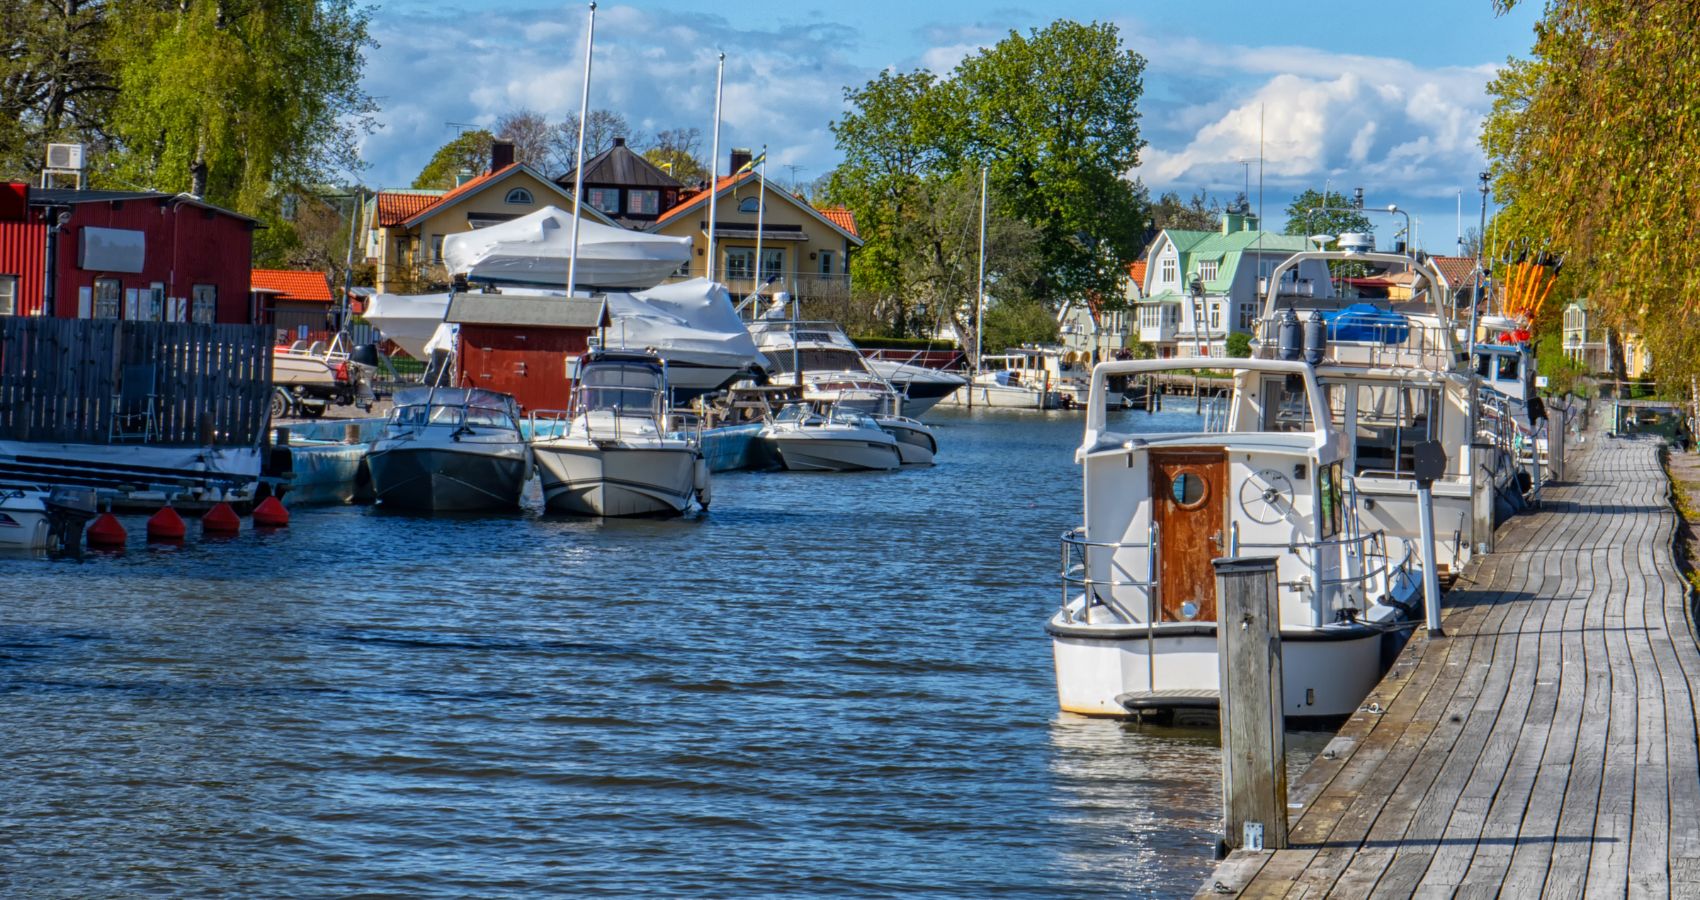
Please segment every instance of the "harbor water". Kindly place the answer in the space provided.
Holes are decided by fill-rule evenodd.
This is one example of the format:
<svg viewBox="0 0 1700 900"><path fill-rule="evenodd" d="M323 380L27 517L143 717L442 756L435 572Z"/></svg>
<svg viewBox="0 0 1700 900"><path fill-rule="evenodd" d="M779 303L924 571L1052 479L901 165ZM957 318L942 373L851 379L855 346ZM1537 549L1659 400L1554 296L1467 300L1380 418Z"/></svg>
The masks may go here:
<svg viewBox="0 0 1700 900"><path fill-rule="evenodd" d="M149 548L134 517L128 552L71 562L0 558L5 614L0 621L0 896L154 895L661 896L1168 896L1192 892L1210 870L1221 801L1215 730L1162 728L1059 714L1044 621L1059 600L1057 537L1080 517L1079 414L939 410L930 416L942 445L937 467L871 475L718 474L712 511L679 521L595 521L522 515L426 519L365 507L296 508L288 530ZM1299 737L1290 762L1301 766L1326 738ZM1147 413L1115 413L1149 428Z"/></svg>

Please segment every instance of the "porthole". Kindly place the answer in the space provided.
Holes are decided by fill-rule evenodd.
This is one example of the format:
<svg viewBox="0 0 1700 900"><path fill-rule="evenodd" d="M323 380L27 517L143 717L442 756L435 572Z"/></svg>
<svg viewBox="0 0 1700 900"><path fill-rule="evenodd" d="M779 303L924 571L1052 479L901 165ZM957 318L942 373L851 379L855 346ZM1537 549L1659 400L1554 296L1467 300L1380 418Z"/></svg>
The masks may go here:
<svg viewBox="0 0 1700 900"><path fill-rule="evenodd" d="M1207 482L1196 472L1184 471L1176 474L1171 481L1171 494L1175 502L1183 507L1191 508L1200 505L1207 496Z"/></svg>

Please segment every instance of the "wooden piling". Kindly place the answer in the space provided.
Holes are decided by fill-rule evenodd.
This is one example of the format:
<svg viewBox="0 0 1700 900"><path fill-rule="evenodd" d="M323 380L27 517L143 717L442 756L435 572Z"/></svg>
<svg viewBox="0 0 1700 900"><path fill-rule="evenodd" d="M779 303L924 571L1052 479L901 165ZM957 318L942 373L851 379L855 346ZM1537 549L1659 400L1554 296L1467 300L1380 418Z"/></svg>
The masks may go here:
<svg viewBox="0 0 1700 900"><path fill-rule="evenodd" d="M1472 553L1482 555L1492 553L1495 545L1495 518L1496 492L1492 476L1494 446L1490 444L1472 444L1468 452L1472 472L1471 531Z"/></svg>
<svg viewBox="0 0 1700 900"><path fill-rule="evenodd" d="M1285 763L1283 679L1275 557L1214 559L1218 597L1218 646L1225 830L1224 845L1231 849L1284 849L1288 846L1287 787Z"/></svg>

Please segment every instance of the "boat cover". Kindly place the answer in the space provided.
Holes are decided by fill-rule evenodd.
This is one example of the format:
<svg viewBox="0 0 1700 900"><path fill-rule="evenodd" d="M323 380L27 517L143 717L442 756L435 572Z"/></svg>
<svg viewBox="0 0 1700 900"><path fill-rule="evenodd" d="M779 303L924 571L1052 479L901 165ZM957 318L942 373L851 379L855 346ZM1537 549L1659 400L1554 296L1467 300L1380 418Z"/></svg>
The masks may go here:
<svg viewBox="0 0 1700 900"><path fill-rule="evenodd" d="M1357 303L1337 311L1324 313L1323 317L1328 327L1329 340L1378 343L1402 344L1409 338L1409 320L1402 314L1380 309L1371 304Z"/></svg>
<svg viewBox="0 0 1700 900"><path fill-rule="evenodd" d="M669 362L707 366L766 367L767 363L734 308L726 288L704 277L678 283L663 285L634 293L610 293L606 295L610 320L603 345L610 349L653 350Z"/></svg>
<svg viewBox="0 0 1700 900"><path fill-rule="evenodd" d="M379 329L383 337L393 341L415 359L424 360L430 354L426 347L442 324L451 294L446 293L413 295L377 294L370 298L363 318Z"/></svg>
<svg viewBox="0 0 1700 900"><path fill-rule="evenodd" d="M464 274L471 280L547 285L564 287L573 243L572 215L551 205L504 223L445 237L442 250L444 262L451 274ZM690 260L691 238L659 236L581 220L579 224L577 280L579 287L641 289L657 285Z"/></svg>

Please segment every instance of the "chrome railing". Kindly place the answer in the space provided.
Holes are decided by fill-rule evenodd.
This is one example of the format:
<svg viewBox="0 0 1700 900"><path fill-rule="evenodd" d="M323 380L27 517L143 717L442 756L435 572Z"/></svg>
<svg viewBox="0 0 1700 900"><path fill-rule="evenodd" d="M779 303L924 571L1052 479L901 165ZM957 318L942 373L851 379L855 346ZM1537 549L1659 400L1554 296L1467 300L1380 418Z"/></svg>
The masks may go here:
<svg viewBox="0 0 1700 900"><path fill-rule="evenodd" d="M1160 548L1159 528L1154 524L1144 546L1147 552L1147 572L1144 580L1103 579L1093 578L1089 567L1088 548L1101 548L1117 550L1140 545L1117 542L1091 541L1084 537L1084 527L1074 529L1061 535L1062 558L1061 563L1062 592L1061 605L1066 617L1072 593L1077 587L1084 598L1079 621L1084 621L1093 603L1112 607L1131 623L1136 619L1114 596L1114 588L1131 587L1146 590L1148 603L1147 622L1154 622L1161 615L1158 605L1157 559ZM1098 593L1099 586L1111 588L1109 598Z"/></svg>
<svg viewBox="0 0 1700 900"><path fill-rule="evenodd" d="M1354 322L1352 314L1342 314L1329 323L1329 337L1324 347L1323 363L1373 367L1401 367L1448 371L1459 365L1447 340L1444 326L1409 320L1399 323L1364 320ZM1280 321L1265 318L1255 321L1255 331L1258 341L1257 355L1264 358L1278 358ZM1369 339L1344 339L1333 336L1343 328ZM1302 309L1297 311L1302 327L1310 313Z"/></svg>

